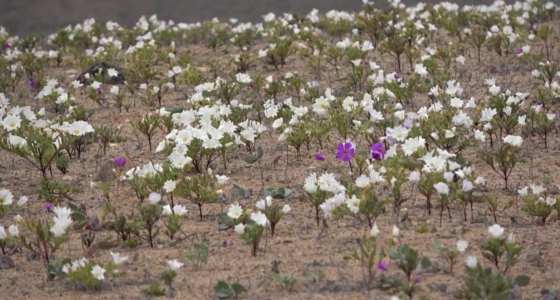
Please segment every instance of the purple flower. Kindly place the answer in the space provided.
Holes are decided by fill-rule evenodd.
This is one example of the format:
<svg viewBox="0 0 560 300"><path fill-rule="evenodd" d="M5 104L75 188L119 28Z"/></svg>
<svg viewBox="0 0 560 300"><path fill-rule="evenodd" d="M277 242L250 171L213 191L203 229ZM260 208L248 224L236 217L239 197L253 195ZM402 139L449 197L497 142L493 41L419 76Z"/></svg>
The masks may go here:
<svg viewBox="0 0 560 300"><path fill-rule="evenodd" d="M227 27L226 30L226 32L229 32L227 33L231 32L231 28Z"/></svg>
<svg viewBox="0 0 560 300"><path fill-rule="evenodd" d="M377 267L378 269L383 271L387 270L387 265L382 261L380 262L379 263Z"/></svg>
<svg viewBox="0 0 560 300"><path fill-rule="evenodd" d="M311 84L312 87L317 87L318 86L318 82L316 81L312 81Z"/></svg>
<svg viewBox="0 0 560 300"><path fill-rule="evenodd" d="M359 31L357 28L353 28L355 29L352 29L352 34L354 35L358 35Z"/></svg>
<svg viewBox="0 0 560 300"><path fill-rule="evenodd" d="M254 86L253 82L250 82L249 85L251 88L254 88Z"/></svg>
<svg viewBox="0 0 560 300"><path fill-rule="evenodd" d="M323 155L319 153L320 154L317 154L315 158L316 160L323 161L324 159Z"/></svg>
<svg viewBox="0 0 560 300"><path fill-rule="evenodd" d="M12 46L8 43L6 43L5 46L5 48L9 48Z"/></svg>
<svg viewBox="0 0 560 300"><path fill-rule="evenodd" d="M32 88L36 87L36 83L34 81L30 81L29 86Z"/></svg>
<svg viewBox="0 0 560 300"><path fill-rule="evenodd" d="M353 143L347 142L346 143L342 143L338 145L338 150L336 156L336 158L341 160L345 162L350 161L350 160L354 155L354 148L352 144Z"/></svg>
<svg viewBox="0 0 560 300"><path fill-rule="evenodd" d="M414 282L417 283L421 280L420 279L419 277L415 277Z"/></svg>
<svg viewBox="0 0 560 300"><path fill-rule="evenodd" d="M398 79L399 77L397 73L394 73L393 75L395 79Z"/></svg>
<svg viewBox="0 0 560 300"><path fill-rule="evenodd" d="M101 94L102 93L102 89L100 88L97 89L97 94Z"/></svg>
<svg viewBox="0 0 560 300"><path fill-rule="evenodd" d="M46 203L45 205L45 209L48 211L50 211L52 207L52 204L50 203Z"/></svg>
<svg viewBox="0 0 560 300"><path fill-rule="evenodd" d="M517 54L521 54L523 51L521 48L519 49L517 49Z"/></svg>
<svg viewBox="0 0 560 300"><path fill-rule="evenodd" d="M114 164L118 166L125 166L126 164L126 159L124 158L118 157L114 159Z"/></svg>
<svg viewBox="0 0 560 300"><path fill-rule="evenodd" d="M376 160L383 159L386 153L386 151L384 148L383 143L376 143L371 146L371 154L373 159Z"/></svg>
<svg viewBox="0 0 560 300"><path fill-rule="evenodd" d="M413 120L411 119L407 119L403 122L403 126L407 128L411 128L413 125Z"/></svg>

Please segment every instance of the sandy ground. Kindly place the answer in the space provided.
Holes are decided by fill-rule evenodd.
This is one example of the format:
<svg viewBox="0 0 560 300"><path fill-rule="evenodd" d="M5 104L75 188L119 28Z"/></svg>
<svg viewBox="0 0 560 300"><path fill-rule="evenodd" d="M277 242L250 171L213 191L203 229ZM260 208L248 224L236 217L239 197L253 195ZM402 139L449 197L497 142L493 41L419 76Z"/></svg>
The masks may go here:
<svg viewBox="0 0 560 300"><path fill-rule="evenodd" d="M99 22L114 21L124 26L131 26L140 16L156 14L163 20L173 20L177 22L195 22L207 20L217 17L221 19L237 18L241 21L262 22L262 15L272 11L277 15L286 12L296 12L302 14L308 14L314 7L325 13L332 9L348 11L361 10L362 0L234 0L122 0L115 1L103 0L43 0L1 0L0 5L0 25L4 26L10 32L20 35L25 35L30 33L49 34L70 24L77 24L88 18L94 18ZM469 4L473 5L492 2L487 0L478 0L470 1L460 0L455 2L460 5ZM419 1L403 0L402 2L408 5L414 5ZM381 6L386 6L388 1L380 0L375 2ZM438 3L439 1L429 0L424 3Z"/></svg>

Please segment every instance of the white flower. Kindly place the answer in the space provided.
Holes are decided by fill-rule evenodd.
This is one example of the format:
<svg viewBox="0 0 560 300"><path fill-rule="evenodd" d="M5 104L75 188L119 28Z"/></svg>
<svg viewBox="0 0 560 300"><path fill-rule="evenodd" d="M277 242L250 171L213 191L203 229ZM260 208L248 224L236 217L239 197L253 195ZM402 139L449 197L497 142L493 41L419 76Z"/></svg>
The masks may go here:
<svg viewBox="0 0 560 300"><path fill-rule="evenodd" d="M522 137L519 136L509 135L503 138L503 140L504 142L509 144L513 146L519 147L522 145L523 141Z"/></svg>
<svg viewBox="0 0 560 300"><path fill-rule="evenodd" d="M170 215L172 214L172 210L170 205L164 205L162 208L162 214L165 215Z"/></svg>
<svg viewBox="0 0 560 300"><path fill-rule="evenodd" d="M468 256L465 262L467 267L472 268L470 269L476 268L476 267L478 263L477 258L473 256Z"/></svg>
<svg viewBox="0 0 560 300"><path fill-rule="evenodd" d="M376 237L380 232L380 231L376 223L377 222L375 222L370 232L370 236L372 237Z"/></svg>
<svg viewBox="0 0 560 300"><path fill-rule="evenodd" d="M15 225L11 225L8 229L9 232L11 236L15 237L19 236L19 231L17 226Z"/></svg>
<svg viewBox="0 0 560 300"><path fill-rule="evenodd" d="M0 203L3 205L11 205L13 201L13 195L10 190L6 189L1 189L0 192Z"/></svg>
<svg viewBox="0 0 560 300"><path fill-rule="evenodd" d="M105 269L97 265L93 267L91 272L94 277L98 280L104 280L104 274L106 271Z"/></svg>
<svg viewBox="0 0 560 300"><path fill-rule="evenodd" d="M13 130L18 129L21 125L21 119L20 117L16 115L8 114L2 121L2 125L5 130L9 132Z"/></svg>
<svg viewBox="0 0 560 300"><path fill-rule="evenodd" d="M107 73L110 77L114 77L118 76L118 72L113 68L109 68L107 71Z"/></svg>
<svg viewBox="0 0 560 300"><path fill-rule="evenodd" d="M24 196L21 196L18 201L17 204L17 206L22 206L26 203L28 202L28 197Z"/></svg>
<svg viewBox="0 0 560 300"><path fill-rule="evenodd" d="M110 90L111 93L115 95L118 95L119 93L119 86L112 86Z"/></svg>
<svg viewBox="0 0 560 300"><path fill-rule="evenodd" d="M244 233L245 231L245 225L241 223L240 223L236 225L234 229L235 233L239 234L240 235Z"/></svg>
<svg viewBox="0 0 560 300"><path fill-rule="evenodd" d="M291 211L292 210L290 206L287 204L285 204L282 209L282 210L283 213L287 213Z"/></svg>
<svg viewBox="0 0 560 300"><path fill-rule="evenodd" d="M399 228L395 225L393 227L392 235L396 237L398 237L400 232Z"/></svg>
<svg viewBox="0 0 560 300"><path fill-rule="evenodd" d="M156 204L161 201L161 197L162 198L160 194L155 192L153 192L149 194L148 201L151 204Z"/></svg>
<svg viewBox="0 0 560 300"><path fill-rule="evenodd" d="M351 212L355 214L359 212L359 207L361 200L361 199L356 197L356 195L352 195L352 197L347 200L347 203L346 203Z"/></svg>
<svg viewBox="0 0 560 300"><path fill-rule="evenodd" d="M101 82L95 81L91 84L91 87L96 90L100 88L101 86Z"/></svg>
<svg viewBox="0 0 560 300"><path fill-rule="evenodd" d="M268 220L266 216L262 212L258 212L256 213L251 213L250 219L254 221L257 225L261 226L265 226L267 224Z"/></svg>
<svg viewBox="0 0 560 300"><path fill-rule="evenodd" d="M56 223L56 221L50 229L50 233L51 232L57 237L59 237L65 234L67 226L64 226L65 224L58 222L60 223ZM70 221L71 223L71 220Z"/></svg>
<svg viewBox="0 0 560 300"><path fill-rule="evenodd" d="M163 189L168 193L170 193L174 191L176 187L176 182L172 180L167 180L164 184Z"/></svg>
<svg viewBox="0 0 560 300"><path fill-rule="evenodd" d="M118 265L119 264L124 262L128 260L128 257L126 256L121 256L117 253L113 253L111 250L110 255L113 257L114 263Z"/></svg>
<svg viewBox="0 0 560 300"><path fill-rule="evenodd" d="M216 179L217 179L218 183L219 184L221 185L226 183L229 179L229 177L224 175L225 176L215 175Z"/></svg>
<svg viewBox="0 0 560 300"><path fill-rule="evenodd" d="M415 71L413 71L422 77L424 77L429 74L428 73L427 69L424 65L420 63L415 65Z"/></svg>
<svg viewBox="0 0 560 300"><path fill-rule="evenodd" d="M504 228L497 224L492 225L494 226L489 227L488 231L492 236L493 237L498 238L503 235L503 234L505 230Z"/></svg>
<svg viewBox="0 0 560 300"><path fill-rule="evenodd" d="M433 185L433 186L437 191L440 195L448 195L449 193L449 186L443 182L439 182Z"/></svg>
<svg viewBox="0 0 560 300"><path fill-rule="evenodd" d="M75 80L71 83L73 88L76 89L77 89L83 86L83 85L80 81L76 80Z"/></svg>
<svg viewBox="0 0 560 300"><path fill-rule="evenodd" d="M461 240L457 242L457 248L459 252L464 252L468 246L468 242L463 240Z"/></svg>
<svg viewBox="0 0 560 300"><path fill-rule="evenodd" d="M173 211L176 215L181 216L185 215L188 211L184 206L180 205L176 205L173 207Z"/></svg>
<svg viewBox="0 0 560 300"><path fill-rule="evenodd" d="M420 172L416 171L413 171L409 174L408 179L409 181L414 183L419 182L421 178L420 177Z"/></svg>
<svg viewBox="0 0 560 300"><path fill-rule="evenodd" d="M243 213L243 210L241 206L237 204L231 204L230 206L227 214L229 218L235 219L239 218Z"/></svg>
<svg viewBox="0 0 560 300"><path fill-rule="evenodd" d="M464 65L465 63L465 57L461 55L462 56L458 56L456 59L456 61Z"/></svg>
<svg viewBox="0 0 560 300"><path fill-rule="evenodd" d="M176 270L182 267L185 264L180 262L175 259L176 260L171 260L167 261L167 262L169 266L172 270Z"/></svg>
<svg viewBox="0 0 560 300"><path fill-rule="evenodd" d="M254 205L260 210L265 210L266 207L270 207L272 204L272 197L270 196L265 197L267 198L257 201L258 202Z"/></svg>
<svg viewBox="0 0 560 300"><path fill-rule="evenodd" d="M462 187L463 191L467 192L471 191L474 187L472 182L468 180L463 180Z"/></svg>
<svg viewBox="0 0 560 300"><path fill-rule="evenodd" d="M531 187L533 194L538 195L539 195L547 189L543 186L531 184Z"/></svg>

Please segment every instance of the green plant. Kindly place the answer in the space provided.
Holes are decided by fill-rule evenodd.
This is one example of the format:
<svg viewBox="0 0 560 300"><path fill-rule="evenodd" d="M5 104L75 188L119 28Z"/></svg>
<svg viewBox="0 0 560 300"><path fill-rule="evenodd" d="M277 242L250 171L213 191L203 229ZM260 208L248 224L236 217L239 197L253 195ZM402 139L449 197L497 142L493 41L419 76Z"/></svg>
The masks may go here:
<svg viewBox="0 0 560 300"><path fill-rule="evenodd" d="M279 273L273 273L272 275L273 279L277 282L282 286L284 290L289 291L291 291L294 287L297 282L297 280L293 277L287 274Z"/></svg>
<svg viewBox="0 0 560 300"><path fill-rule="evenodd" d="M240 295L245 289L242 285L236 282L231 284L232 285L229 284L225 281L219 281L214 287L215 296L219 299L228 299L232 297L236 297Z"/></svg>
<svg viewBox="0 0 560 300"><path fill-rule="evenodd" d="M165 296L166 294L166 290L165 288L161 288L157 283L152 283L148 288L142 289L142 291L143 293L148 296L157 297Z"/></svg>
<svg viewBox="0 0 560 300"><path fill-rule="evenodd" d="M196 242L186 247L188 248L186 250L183 257L183 262L192 264L196 270L200 269L203 265L207 263L209 254L209 247L205 244L201 242Z"/></svg>

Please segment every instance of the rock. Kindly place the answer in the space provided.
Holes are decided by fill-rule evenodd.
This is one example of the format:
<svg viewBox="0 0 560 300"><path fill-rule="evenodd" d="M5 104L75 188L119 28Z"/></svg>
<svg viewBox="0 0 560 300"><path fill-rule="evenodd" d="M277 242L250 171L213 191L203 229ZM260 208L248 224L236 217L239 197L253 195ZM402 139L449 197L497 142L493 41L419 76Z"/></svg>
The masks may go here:
<svg viewBox="0 0 560 300"><path fill-rule="evenodd" d="M100 181L105 182L111 182L115 180L116 179L116 175L114 171L112 170L115 168L114 163L112 160L108 160L107 162L103 163L100 167L95 179L96 182Z"/></svg>
<svg viewBox="0 0 560 300"><path fill-rule="evenodd" d="M89 74L90 78L93 78L100 74L103 79L103 83L114 84L123 84L125 81L127 73L127 70L124 68L104 62L96 63L84 72L79 75L76 79L83 84L87 84L89 83L86 78L86 74ZM112 77L108 75L108 70L112 68L116 70L119 75Z"/></svg>
<svg viewBox="0 0 560 300"><path fill-rule="evenodd" d="M474 191L472 194L472 198L473 202L482 202L483 200L483 193L479 191Z"/></svg>
<svg viewBox="0 0 560 300"><path fill-rule="evenodd" d="M11 257L10 257L6 255L0 257L0 269L7 269L14 268L15 266L15 264L11 258Z"/></svg>
<svg viewBox="0 0 560 300"><path fill-rule="evenodd" d="M465 227L461 225L462 226L456 226L454 229L453 227L452 233L455 234L465 234Z"/></svg>
<svg viewBox="0 0 560 300"><path fill-rule="evenodd" d="M67 181L73 181L74 178L73 177L69 175L66 175L62 177L62 180Z"/></svg>

